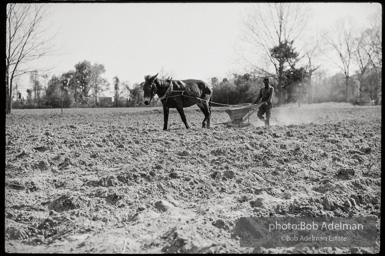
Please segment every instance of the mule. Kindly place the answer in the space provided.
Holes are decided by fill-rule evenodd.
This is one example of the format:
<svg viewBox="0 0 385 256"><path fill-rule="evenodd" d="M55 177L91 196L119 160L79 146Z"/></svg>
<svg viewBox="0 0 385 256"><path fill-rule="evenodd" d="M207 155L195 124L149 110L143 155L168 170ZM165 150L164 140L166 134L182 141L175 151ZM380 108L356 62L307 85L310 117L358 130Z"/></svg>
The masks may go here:
<svg viewBox="0 0 385 256"><path fill-rule="evenodd" d="M187 130L189 127L183 108L192 106L196 104L204 114L204 119L202 123L202 128L210 128L211 110L211 102L212 90L208 84L203 81L194 79L182 80L172 80L171 78L164 80L157 78L158 74L151 76L145 76L145 80L143 85L144 95L144 104L149 105L154 96L158 95L162 103L163 107L164 121L163 130L167 130L168 124L169 108L176 108Z"/></svg>

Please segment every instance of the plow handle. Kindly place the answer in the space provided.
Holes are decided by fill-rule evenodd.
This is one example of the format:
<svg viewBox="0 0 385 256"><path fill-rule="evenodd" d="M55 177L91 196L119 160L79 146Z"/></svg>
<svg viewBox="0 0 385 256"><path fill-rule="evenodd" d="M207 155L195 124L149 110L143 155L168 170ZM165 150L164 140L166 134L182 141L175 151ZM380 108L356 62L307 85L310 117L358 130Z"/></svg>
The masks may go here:
<svg viewBox="0 0 385 256"><path fill-rule="evenodd" d="M252 108L250 110L242 119L242 123L243 122L248 118L255 112L257 111L262 104L263 104L265 103L261 103L257 104L254 104L256 105Z"/></svg>

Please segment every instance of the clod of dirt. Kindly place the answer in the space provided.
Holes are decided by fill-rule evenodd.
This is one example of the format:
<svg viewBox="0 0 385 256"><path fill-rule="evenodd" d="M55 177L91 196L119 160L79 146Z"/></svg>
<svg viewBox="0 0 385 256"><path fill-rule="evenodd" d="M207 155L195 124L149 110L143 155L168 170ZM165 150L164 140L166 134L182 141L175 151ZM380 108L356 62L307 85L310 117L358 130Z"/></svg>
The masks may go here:
<svg viewBox="0 0 385 256"><path fill-rule="evenodd" d="M87 181L84 185L86 186L93 187L97 187L101 186L106 187L117 186L118 184L118 180L122 182L123 182L124 178L123 176L123 178L120 176L116 178L113 176L109 176L109 175L99 179L95 179Z"/></svg>
<svg viewBox="0 0 385 256"><path fill-rule="evenodd" d="M77 248L80 248L85 246L86 245L85 242L80 242L82 243L78 244Z"/></svg>
<svg viewBox="0 0 385 256"><path fill-rule="evenodd" d="M165 241L166 245L162 247L161 252L172 253L207 253L208 251L213 245L212 243L208 243L207 240L202 237L197 233L192 235L182 229L176 230L178 228L174 227L168 231L160 237Z"/></svg>
<svg viewBox="0 0 385 256"><path fill-rule="evenodd" d="M160 211L164 212L168 211L174 207L172 204L164 200L159 200L161 201L157 201L154 205L155 208Z"/></svg>
<svg viewBox="0 0 385 256"><path fill-rule="evenodd" d="M272 166L268 160L269 159L264 159L262 163L264 167L271 167Z"/></svg>
<svg viewBox="0 0 385 256"><path fill-rule="evenodd" d="M36 147L32 148L40 152L44 152L49 150L49 148L44 146L39 146L41 147Z"/></svg>
<svg viewBox="0 0 385 256"><path fill-rule="evenodd" d="M35 183L32 181L28 182L26 182L25 185L28 191L33 192L39 190Z"/></svg>
<svg viewBox="0 0 385 256"><path fill-rule="evenodd" d="M249 202L251 207L253 208L258 207L262 207L263 205L263 198L256 198L258 199Z"/></svg>
<svg viewBox="0 0 385 256"><path fill-rule="evenodd" d="M283 193L282 198L285 199L291 199L292 196L290 192L287 191Z"/></svg>
<svg viewBox="0 0 385 256"><path fill-rule="evenodd" d="M353 168L341 168L338 172L336 176L341 179L348 179L352 178L355 174L355 172Z"/></svg>
<svg viewBox="0 0 385 256"><path fill-rule="evenodd" d="M142 211L146 209L146 207L142 205L137 208L138 211Z"/></svg>
<svg viewBox="0 0 385 256"><path fill-rule="evenodd" d="M361 146L360 151L366 154L370 154L371 152L371 148L369 147L362 147Z"/></svg>
<svg viewBox="0 0 385 256"><path fill-rule="evenodd" d="M65 195L64 195L56 199L51 203L49 204L48 208L54 210L58 212L68 211L69 210L76 209L80 208L80 205L76 202L74 202L75 200L69 196Z"/></svg>
<svg viewBox="0 0 385 256"><path fill-rule="evenodd" d="M57 224L53 219L49 217L49 218L46 219L38 225L37 229L48 229L53 227Z"/></svg>
<svg viewBox="0 0 385 256"><path fill-rule="evenodd" d="M175 231L172 235L172 237L171 244L163 247L161 250L163 252L171 253L175 253L182 252L183 250L183 249L187 243L187 239L180 237L178 233L176 232Z"/></svg>
<svg viewBox="0 0 385 256"><path fill-rule="evenodd" d="M27 188L22 184L19 183L21 182L13 181L13 182L9 182L9 184L7 181L6 185L7 185L11 188L17 190L23 190Z"/></svg>
<svg viewBox="0 0 385 256"><path fill-rule="evenodd" d="M183 150L182 152L178 152L177 155L182 156L189 156L191 153L189 151Z"/></svg>
<svg viewBox="0 0 385 256"><path fill-rule="evenodd" d="M212 222L212 225L220 229L223 229L228 230L229 228L227 224L226 224L224 220L220 219L217 220Z"/></svg>
<svg viewBox="0 0 385 256"><path fill-rule="evenodd" d="M355 155L352 155L351 159L355 159L360 163L364 161L364 158L357 154L353 154Z"/></svg>
<svg viewBox="0 0 385 256"><path fill-rule="evenodd" d="M286 135L289 137L293 137L294 136L293 132L289 130L289 131L286 132Z"/></svg>
<svg viewBox="0 0 385 256"><path fill-rule="evenodd" d="M63 162L60 164L58 166L59 169L62 169L72 164L71 163L71 162L69 158L65 158Z"/></svg>
<svg viewBox="0 0 385 256"><path fill-rule="evenodd" d="M121 195L119 195L115 193L111 194L106 197L106 201L111 204L115 205L118 201L122 199L124 197Z"/></svg>
<svg viewBox="0 0 385 256"><path fill-rule="evenodd" d="M46 160L42 160L35 166L39 169L43 171L46 170L48 170L50 166L50 165Z"/></svg>
<svg viewBox="0 0 385 256"><path fill-rule="evenodd" d="M243 181L243 179L242 178L238 178L236 181L237 184L241 184Z"/></svg>
<svg viewBox="0 0 385 256"><path fill-rule="evenodd" d="M300 146L296 146L293 150L294 153L297 153L301 151L301 147Z"/></svg>
<svg viewBox="0 0 385 256"><path fill-rule="evenodd" d="M60 154L56 156L51 159L53 161L59 161L61 159L61 155Z"/></svg>
<svg viewBox="0 0 385 256"><path fill-rule="evenodd" d="M24 151L23 152L16 156L16 158L20 158L27 157L30 155Z"/></svg>
<svg viewBox="0 0 385 256"><path fill-rule="evenodd" d="M242 195L237 201L240 203L242 203L246 202L250 200L249 196L245 195Z"/></svg>
<svg viewBox="0 0 385 256"><path fill-rule="evenodd" d="M177 172L173 172L169 174L169 177L172 178L179 178L179 174Z"/></svg>
<svg viewBox="0 0 385 256"><path fill-rule="evenodd" d="M210 177L214 179L220 178L221 177L221 173L218 171L214 171L214 172L210 174Z"/></svg>
<svg viewBox="0 0 385 256"><path fill-rule="evenodd" d="M101 184L100 180L91 180L87 181L84 185L85 186L93 187L97 187L101 185Z"/></svg>
<svg viewBox="0 0 385 256"><path fill-rule="evenodd" d="M160 170L163 169L163 166L158 164L156 165L155 165L154 169Z"/></svg>
<svg viewBox="0 0 385 256"><path fill-rule="evenodd" d="M328 197L324 197L322 204L323 204L325 210L332 211L334 210L335 206L334 202L329 199Z"/></svg>
<svg viewBox="0 0 385 256"><path fill-rule="evenodd" d="M224 177L229 178L227 179L231 179L235 177L235 175L234 171L228 170L230 171L226 171L223 173Z"/></svg>
<svg viewBox="0 0 385 256"><path fill-rule="evenodd" d="M67 183L64 181L54 179L53 182L54 187L57 188L62 188L66 187Z"/></svg>
<svg viewBox="0 0 385 256"><path fill-rule="evenodd" d="M218 149L214 149L210 151L211 154L215 156L224 155L226 153L226 149L222 148L216 148Z"/></svg>
<svg viewBox="0 0 385 256"><path fill-rule="evenodd" d="M321 193L328 193L326 192L331 191L333 190L335 186L332 181L328 180L325 180L320 182L321 184L318 186L316 186L312 188L313 190L318 192Z"/></svg>

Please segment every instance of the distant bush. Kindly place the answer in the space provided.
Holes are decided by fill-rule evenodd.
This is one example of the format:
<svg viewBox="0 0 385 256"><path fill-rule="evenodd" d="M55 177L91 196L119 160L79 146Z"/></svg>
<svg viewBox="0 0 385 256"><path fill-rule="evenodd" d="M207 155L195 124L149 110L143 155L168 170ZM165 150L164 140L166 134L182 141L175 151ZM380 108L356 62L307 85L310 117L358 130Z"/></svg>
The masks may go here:
<svg viewBox="0 0 385 256"><path fill-rule="evenodd" d="M12 104L12 108L15 109L20 109L24 108L25 104L21 103L21 101L17 100L19 101L14 101Z"/></svg>

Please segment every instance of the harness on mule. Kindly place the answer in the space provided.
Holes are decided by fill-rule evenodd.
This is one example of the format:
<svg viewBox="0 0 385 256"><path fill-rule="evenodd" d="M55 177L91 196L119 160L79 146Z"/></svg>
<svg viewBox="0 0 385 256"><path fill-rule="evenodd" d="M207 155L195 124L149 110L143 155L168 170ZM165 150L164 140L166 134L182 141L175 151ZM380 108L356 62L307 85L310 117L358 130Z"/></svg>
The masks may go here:
<svg viewBox="0 0 385 256"><path fill-rule="evenodd" d="M208 99L201 98L195 95L193 90L185 83L182 81L177 80L173 81L170 77L166 80L169 84L169 85L165 93L162 97L159 97L159 100L165 100L166 103L168 98L182 97L181 96L188 98L199 100L200 102L208 105L210 113L211 111L211 102L210 98ZM169 95L173 93L174 91L174 93L179 92L179 93L175 95ZM202 97L206 94L203 92ZM221 106L223 104L217 103ZM174 87L174 86L176 86L176 91ZM210 92L211 94L211 90L209 87Z"/></svg>
<svg viewBox="0 0 385 256"><path fill-rule="evenodd" d="M158 98L161 100L166 99L166 103L167 102L168 94L173 91L173 84L171 78L169 82L170 83L165 93L162 97Z"/></svg>
<svg viewBox="0 0 385 256"><path fill-rule="evenodd" d="M166 99L166 103L168 98L169 98L181 96L187 96L183 94L186 92L189 93L189 89L184 85L186 84L182 82L176 83L177 86L180 85L185 89L183 90L174 90L174 87L175 81L174 81L171 79L168 80L169 84L169 85L165 93L162 97L158 98L161 100ZM169 96L170 92L171 94L173 92L181 92L181 94L172 96Z"/></svg>

